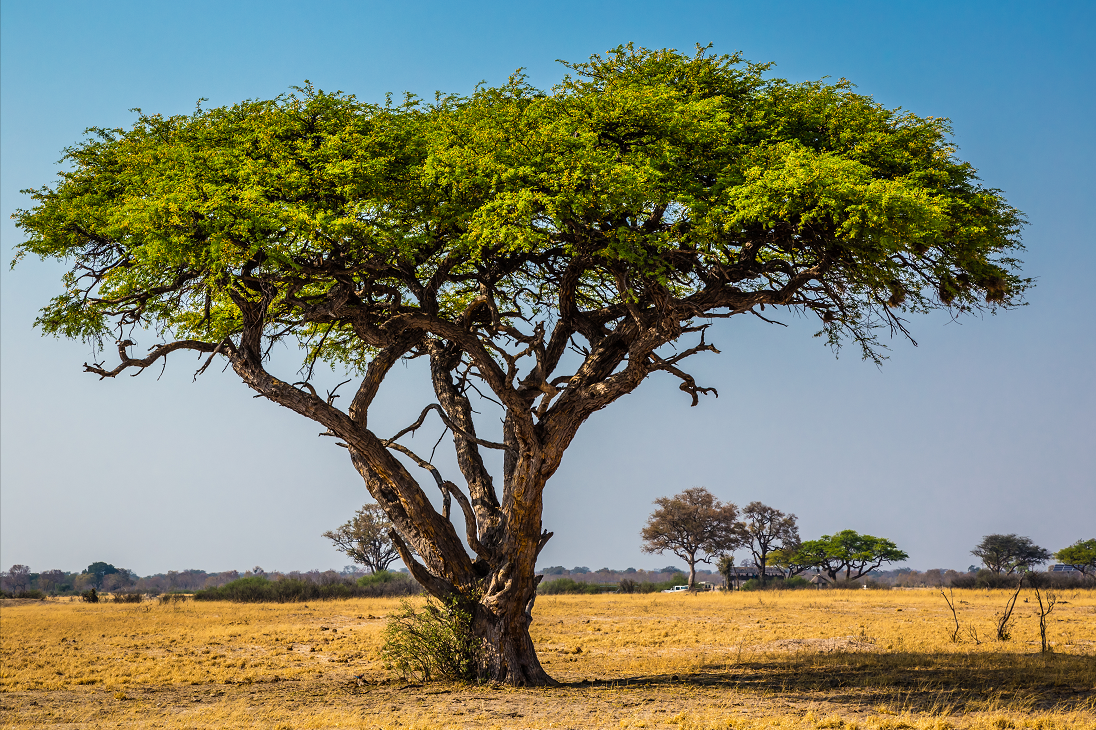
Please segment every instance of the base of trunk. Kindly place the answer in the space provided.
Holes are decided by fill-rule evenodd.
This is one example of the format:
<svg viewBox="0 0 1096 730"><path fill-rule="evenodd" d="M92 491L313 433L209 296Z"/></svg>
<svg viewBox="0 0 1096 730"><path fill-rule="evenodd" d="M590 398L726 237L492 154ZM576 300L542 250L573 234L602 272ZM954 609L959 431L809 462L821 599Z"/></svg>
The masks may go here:
<svg viewBox="0 0 1096 730"><path fill-rule="evenodd" d="M514 621L495 614L481 606L474 623L475 634L483 639L485 650L485 674L487 679L519 687L558 686L558 682L548 675L539 662L528 628L530 620L525 613Z"/></svg>

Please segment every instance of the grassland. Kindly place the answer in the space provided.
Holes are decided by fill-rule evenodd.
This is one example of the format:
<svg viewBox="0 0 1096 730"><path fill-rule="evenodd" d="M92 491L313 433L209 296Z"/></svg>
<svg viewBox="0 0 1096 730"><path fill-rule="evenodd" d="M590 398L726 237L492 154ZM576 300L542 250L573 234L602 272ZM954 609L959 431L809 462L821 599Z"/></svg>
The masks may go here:
<svg viewBox="0 0 1096 730"><path fill-rule="evenodd" d="M533 690L446 684L417 686L388 676L376 657L385 615L400 605L396 599L361 599L305 604L89 604L55 601L0 605L0 697L3 727L270 728L728 728L1096 728L1096 592L1068 592L1049 618L1053 654L1040 654L1036 600L1018 602L1011 641L993 641L993 618L1007 600L1004 591L955 591L963 641L950 641L951 614L940 595L926 590L668 595L543 596L537 600L533 633L544 664L563 686Z"/></svg>

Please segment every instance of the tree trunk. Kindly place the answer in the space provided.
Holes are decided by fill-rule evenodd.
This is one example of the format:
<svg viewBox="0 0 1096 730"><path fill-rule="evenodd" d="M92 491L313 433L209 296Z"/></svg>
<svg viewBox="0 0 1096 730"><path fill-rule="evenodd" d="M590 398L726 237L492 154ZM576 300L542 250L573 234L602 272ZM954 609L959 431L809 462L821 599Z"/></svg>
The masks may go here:
<svg viewBox="0 0 1096 730"><path fill-rule="evenodd" d="M690 554L688 562L689 567L688 582L688 588L690 591L694 589L695 583L695 556Z"/></svg>
<svg viewBox="0 0 1096 730"><path fill-rule="evenodd" d="M476 635L484 641L487 678L514 686L554 686L559 684L547 674L539 662L529 631L531 614L522 609L516 617L509 609L496 612L481 603L477 608L473 629Z"/></svg>

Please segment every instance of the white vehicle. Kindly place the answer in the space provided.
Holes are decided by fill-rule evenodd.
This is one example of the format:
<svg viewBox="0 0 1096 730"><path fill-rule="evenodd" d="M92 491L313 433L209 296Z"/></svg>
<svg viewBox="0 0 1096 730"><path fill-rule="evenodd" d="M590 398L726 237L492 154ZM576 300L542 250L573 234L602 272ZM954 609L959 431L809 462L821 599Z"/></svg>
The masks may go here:
<svg viewBox="0 0 1096 730"><path fill-rule="evenodd" d="M689 589L687 585L677 585L669 589L661 591L663 593L670 593L687 592Z"/></svg>

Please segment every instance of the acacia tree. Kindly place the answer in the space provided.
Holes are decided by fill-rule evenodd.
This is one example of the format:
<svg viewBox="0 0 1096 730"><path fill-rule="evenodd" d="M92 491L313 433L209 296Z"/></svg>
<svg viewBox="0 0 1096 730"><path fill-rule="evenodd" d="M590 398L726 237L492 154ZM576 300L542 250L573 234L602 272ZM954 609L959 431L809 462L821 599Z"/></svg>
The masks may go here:
<svg viewBox="0 0 1096 730"><path fill-rule="evenodd" d="M324 532L323 536L331 540L337 548L357 563L365 566L373 573L384 570L399 557L399 553L389 534L393 526L382 507L376 503L363 505L352 519L335 530Z"/></svg>
<svg viewBox="0 0 1096 730"><path fill-rule="evenodd" d="M846 581L855 580L880 567L885 563L897 562L908 559L908 554L901 550L889 539L860 534L852 530L844 530L832 536L824 535L817 540L802 541L795 556L788 562L798 567L818 567L829 575L830 579L836 581L839 573L844 571Z"/></svg>
<svg viewBox="0 0 1096 730"><path fill-rule="evenodd" d="M1070 566L1087 576L1091 572L1096 575L1096 538L1087 540L1079 540L1073 544L1056 552L1054 557L1062 563Z"/></svg>
<svg viewBox="0 0 1096 730"><path fill-rule="evenodd" d="M642 550L647 553L662 553L668 551L685 560L689 567L687 587L693 590L695 583L695 567L698 562L710 563L713 558L741 546L741 535L736 521L738 508L732 503L724 504L703 487L692 487L672 497L659 498L654 502L657 506L640 534L643 540Z"/></svg>
<svg viewBox="0 0 1096 730"><path fill-rule="evenodd" d="M1035 565L1047 562L1052 557L1048 550L1034 544L1032 539L1012 534L995 534L984 536L982 540L970 553L979 557L987 568L997 574L1028 570Z"/></svg>
<svg viewBox="0 0 1096 730"><path fill-rule="evenodd" d="M739 530L742 536L744 545L750 550L761 582L767 581L765 571L771 554L775 551L793 551L800 543L796 516L765 505L759 501L753 501L743 509L743 519L739 524Z"/></svg>
<svg viewBox="0 0 1096 730"><path fill-rule="evenodd" d="M541 523L543 490L587 417L636 389L652 372L670 373L694 404L707 392L685 369L687 358L716 349L704 336L712 319L788 310L816 318L824 341L855 341L867 358L880 359L879 331L908 335L904 314L942 308L954 314L1018 306L1029 283L1018 275L1020 214L956 157L946 121L886 108L843 81L793 83L765 76L768 66L699 49L695 55L624 47L567 67L572 74L547 93L531 87L519 73L499 88L480 87L472 96L376 105L306 87L295 94L169 117L141 113L131 128L98 129L65 152L66 168L55 185L28 191L34 205L13 216L26 237L18 251L68 263L62 291L37 319L44 333L117 344L117 362L86 365L102 378L145 369L180 351L197 352L207 366L220 358L259 395L317 422L344 447L370 493L394 524L392 538L413 576L433 595L463 606L487 647L490 677L516 684L549 684L528 633L536 587L535 560L550 536ZM394 435L370 429L369 410L389 370L407 358L427 359L435 402ZM401 442L430 416L452 433L460 485ZM355 387L343 408L311 382L317 360L349 371ZM283 342L303 347L301 374L280 377L268 369L270 348ZM472 415L493 404L501 410L501 429L492 438ZM411 471L425 468L441 493L440 510ZM482 450L502 451L501 474L488 473ZM463 531L450 518L455 501Z"/></svg>

